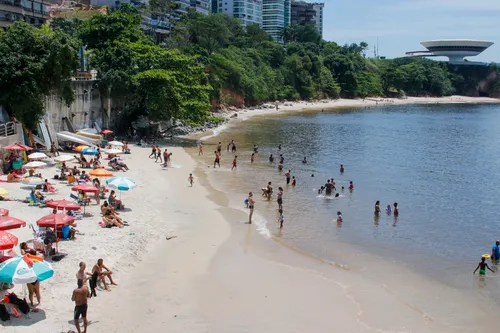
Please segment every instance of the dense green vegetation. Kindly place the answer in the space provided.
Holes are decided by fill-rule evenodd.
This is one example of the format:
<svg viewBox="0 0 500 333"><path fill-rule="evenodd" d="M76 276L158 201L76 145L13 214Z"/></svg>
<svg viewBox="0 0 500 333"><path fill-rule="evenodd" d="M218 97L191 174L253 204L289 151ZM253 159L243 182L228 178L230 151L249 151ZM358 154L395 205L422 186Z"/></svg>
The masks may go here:
<svg viewBox="0 0 500 333"><path fill-rule="evenodd" d="M75 98L68 85L78 65L77 49L83 45L89 55L90 65L98 71L99 87L102 94L112 98L114 111L118 111L120 124L125 127L143 114L152 120L178 119L191 123L200 123L207 119L210 109L223 105L248 106L278 100L284 100L379 96L443 96L453 94L476 95L496 95L500 88L499 70L494 66L454 66L446 63L414 58L402 58L391 60L368 59L365 55L368 45L363 43L340 46L333 42L323 41L314 26L293 26L285 28L282 34L284 45L275 42L257 25L242 27L239 20L223 14L205 16L195 12L188 13L176 24L168 38L159 45L140 29L141 17L133 6L126 4L106 15L97 14L87 21L55 19L50 26L39 29L17 22L4 33L0 33L0 88L2 92L0 102L30 127L42 113L44 94L59 93L67 104ZM167 0L154 0L149 11L155 13L170 12L173 8ZM488 84L478 85L488 77Z"/></svg>

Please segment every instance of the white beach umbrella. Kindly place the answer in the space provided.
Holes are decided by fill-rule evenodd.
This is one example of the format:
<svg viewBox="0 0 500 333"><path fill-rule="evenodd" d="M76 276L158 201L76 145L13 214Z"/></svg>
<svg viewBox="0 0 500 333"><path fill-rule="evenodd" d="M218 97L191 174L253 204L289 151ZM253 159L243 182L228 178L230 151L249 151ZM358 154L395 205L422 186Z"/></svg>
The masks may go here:
<svg viewBox="0 0 500 333"><path fill-rule="evenodd" d="M71 161L75 159L76 158L72 155L61 155L55 158L54 157L54 161L61 163Z"/></svg>
<svg viewBox="0 0 500 333"><path fill-rule="evenodd" d="M123 151L118 149L109 149L105 150L105 153L109 154L113 154L115 155L119 154L123 154Z"/></svg>
<svg viewBox="0 0 500 333"><path fill-rule="evenodd" d="M41 152L36 152L29 155L28 154L28 159L33 160L35 160L44 159L48 157L47 155Z"/></svg>
<svg viewBox="0 0 500 333"><path fill-rule="evenodd" d="M107 143L112 146L121 146L119 147L123 146L123 143L118 141L112 141Z"/></svg>
<svg viewBox="0 0 500 333"><path fill-rule="evenodd" d="M42 168L46 166L46 163L39 161L33 161L28 163L22 166L25 168L32 169Z"/></svg>

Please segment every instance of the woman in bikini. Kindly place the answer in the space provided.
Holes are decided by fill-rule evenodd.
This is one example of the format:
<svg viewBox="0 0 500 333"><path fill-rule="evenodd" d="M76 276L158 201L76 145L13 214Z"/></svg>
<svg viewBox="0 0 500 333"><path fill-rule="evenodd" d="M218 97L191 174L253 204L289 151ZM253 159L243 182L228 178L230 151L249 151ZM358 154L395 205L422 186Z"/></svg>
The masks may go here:
<svg viewBox="0 0 500 333"><path fill-rule="evenodd" d="M249 214L249 222L247 223L251 224L252 222L252 218L254 209L255 201L254 201L252 192L249 192L248 201L248 207L250 211Z"/></svg>

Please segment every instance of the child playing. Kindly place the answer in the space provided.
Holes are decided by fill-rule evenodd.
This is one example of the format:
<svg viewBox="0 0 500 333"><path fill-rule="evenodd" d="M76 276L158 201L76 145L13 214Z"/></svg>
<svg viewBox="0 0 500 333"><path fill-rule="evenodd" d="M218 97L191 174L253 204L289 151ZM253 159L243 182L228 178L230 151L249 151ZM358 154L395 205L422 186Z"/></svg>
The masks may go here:
<svg viewBox="0 0 500 333"><path fill-rule="evenodd" d="M280 229L283 228L284 218L283 211L281 208L279 211L280 214L279 219L280 225Z"/></svg>
<svg viewBox="0 0 500 333"><path fill-rule="evenodd" d="M190 172L188 180L190 184L191 188L193 185L194 180L192 175Z"/></svg>
<svg viewBox="0 0 500 333"><path fill-rule="evenodd" d="M342 214L339 210L337 213L337 221L338 223L343 222L343 219Z"/></svg>

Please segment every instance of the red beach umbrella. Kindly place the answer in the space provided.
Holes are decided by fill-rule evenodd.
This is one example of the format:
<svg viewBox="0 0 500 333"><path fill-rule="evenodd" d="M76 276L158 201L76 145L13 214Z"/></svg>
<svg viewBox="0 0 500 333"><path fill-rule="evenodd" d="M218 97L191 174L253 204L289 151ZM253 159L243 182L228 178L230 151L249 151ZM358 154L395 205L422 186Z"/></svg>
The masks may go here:
<svg viewBox="0 0 500 333"><path fill-rule="evenodd" d="M0 216L8 216L9 214L9 210L4 208L0 208Z"/></svg>
<svg viewBox="0 0 500 333"><path fill-rule="evenodd" d="M43 227L48 228L48 227L56 229L60 228L65 225L67 225L73 222L74 218L68 215L62 214L50 214L48 215L43 217L36 222L39 227Z"/></svg>
<svg viewBox="0 0 500 333"><path fill-rule="evenodd" d="M3 147L4 150L19 151L26 151L34 149L30 147L23 144L17 142Z"/></svg>
<svg viewBox="0 0 500 333"><path fill-rule="evenodd" d="M108 134L112 134L113 132L113 131L106 129L105 129L101 131L101 134L108 135Z"/></svg>
<svg viewBox="0 0 500 333"><path fill-rule="evenodd" d="M54 208L62 210L79 210L81 207L77 203L66 200L62 199L64 200L54 200L48 201L46 205L50 208Z"/></svg>
<svg viewBox="0 0 500 333"><path fill-rule="evenodd" d="M96 187L94 185L88 184L79 184L81 185L73 186L72 189L74 191L93 192L99 192L100 190Z"/></svg>
<svg viewBox="0 0 500 333"><path fill-rule="evenodd" d="M0 250L7 250L12 248L18 244L18 238L15 236L9 233L4 231L0 231Z"/></svg>
<svg viewBox="0 0 500 333"><path fill-rule="evenodd" d="M0 219L0 230L7 230L20 228L26 226L26 222L22 220L13 217L5 216L1 216Z"/></svg>

